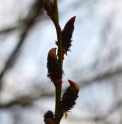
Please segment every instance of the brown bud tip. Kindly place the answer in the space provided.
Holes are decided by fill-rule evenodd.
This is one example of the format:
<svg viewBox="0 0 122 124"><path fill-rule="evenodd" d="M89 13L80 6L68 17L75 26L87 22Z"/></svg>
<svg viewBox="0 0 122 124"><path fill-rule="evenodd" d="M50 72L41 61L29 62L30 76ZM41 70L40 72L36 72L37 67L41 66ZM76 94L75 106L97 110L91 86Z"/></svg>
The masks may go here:
<svg viewBox="0 0 122 124"><path fill-rule="evenodd" d="M77 83L71 80L68 80L68 81L70 85L76 92L77 93L78 93L80 88L79 87Z"/></svg>
<svg viewBox="0 0 122 124"><path fill-rule="evenodd" d="M67 22L74 23L75 21L76 16L73 17Z"/></svg>
<svg viewBox="0 0 122 124"><path fill-rule="evenodd" d="M76 16L73 17L66 23L65 28L68 27L73 27L74 29L74 24Z"/></svg>
<svg viewBox="0 0 122 124"><path fill-rule="evenodd" d="M49 118L47 119L46 120L46 124L54 124L52 120Z"/></svg>
<svg viewBox="0 0 122 124"><path fill-rule="evenodd" d="M48 55L48 59L53 58L51 59L56 59L57 57L56 52L56 48L53 48L49 50Z"/></svg>

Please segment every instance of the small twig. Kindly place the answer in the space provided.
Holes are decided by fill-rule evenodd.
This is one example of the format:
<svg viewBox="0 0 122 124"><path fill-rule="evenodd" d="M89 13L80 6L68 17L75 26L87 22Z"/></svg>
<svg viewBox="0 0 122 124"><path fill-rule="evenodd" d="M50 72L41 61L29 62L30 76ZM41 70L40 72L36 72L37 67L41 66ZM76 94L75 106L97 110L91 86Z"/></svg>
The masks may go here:
<svg viewBox="0 0 122 124"><path fill-rule="evenodd" d="M0 34L5 34L17 29L19 29L17 28L21 26L12 26L14 27L5 28L7 29L0 30Z"/></svg>

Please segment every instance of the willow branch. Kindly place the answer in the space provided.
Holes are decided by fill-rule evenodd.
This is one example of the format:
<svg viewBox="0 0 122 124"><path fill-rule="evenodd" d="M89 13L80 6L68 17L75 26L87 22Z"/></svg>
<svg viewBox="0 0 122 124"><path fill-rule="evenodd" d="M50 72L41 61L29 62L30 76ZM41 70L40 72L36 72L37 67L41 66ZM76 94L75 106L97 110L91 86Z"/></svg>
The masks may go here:
<svg viewBox="0 0 122 124"><path fill-rule="evenodd" d="M62 52L62 36L61 29L59 23L58 7L58 1L56 0L54 0L54 4L55 10L54 8L55 13L54 11L55 17L55 23L54 21L55 25L57 34L58 44L58 57L61 64L61 66L63 61ZM61 85L57 85L55 86L56 90L56 97L55 112L55 117L54 124L59 124L60 122L60 101L61 97L62 83L59 84Z"/></svg>

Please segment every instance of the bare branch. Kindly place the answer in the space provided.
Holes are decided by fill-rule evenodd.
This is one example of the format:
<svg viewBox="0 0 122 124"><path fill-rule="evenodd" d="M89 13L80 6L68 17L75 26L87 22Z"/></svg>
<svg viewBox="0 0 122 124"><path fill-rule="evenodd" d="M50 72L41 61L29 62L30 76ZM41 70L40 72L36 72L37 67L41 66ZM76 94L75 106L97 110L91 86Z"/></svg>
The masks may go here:
<svg viewBox="0 0 122 124"><path fill-rule="evenodd" d="M24 26L23 31L21 35L20 39L16 47L8 59L5 64L5 66L1 73L0 74L0 90L2 87L2 78L8 68L10 68L10 66L14 63L17 56L18 52L20 49L29 31L32 26L35 22L35 19L38 18L36 17L40 15L42 10L43 4L43 0L36 0L35 4L34 4L30 10L30 11L26 19L25 18L25 23L22 25Z"/></svg>
<svg viewBox="0 0 122 124"><path fill-rule="evenodd" d="M103 72L101 72L95 75L96 76L89 77L86 79L82 79L80 82L80 87L82 87L90 84L96 81L99 81L104 79L111 78L113 76L117 75L122 74L122 69L120 66L118 69L117 67L114 71L110 69L109 69Z"/></svg>
<svg viewBox="0 0 122 124"><path fill-rule="evenodd" d="M19 26L12 26L14 27L5 28L7 29L0 30L0 34L3 34L8 33L14 30L18 29Z"/></svg>
<svg viewBox="0 0 122 124"><path fill-rule="evenodd" d="M16 105L27 106L33 102L33 101L46 97L53 97L54 96L54 92L52 91L53 92L46 93L38 92L38 94L34 95L34 93L27 95L19 97L14 100L12 100L12 101L5 104L4 102L4 104L0 104L0 108L5 108L10 107Z"/></svg>

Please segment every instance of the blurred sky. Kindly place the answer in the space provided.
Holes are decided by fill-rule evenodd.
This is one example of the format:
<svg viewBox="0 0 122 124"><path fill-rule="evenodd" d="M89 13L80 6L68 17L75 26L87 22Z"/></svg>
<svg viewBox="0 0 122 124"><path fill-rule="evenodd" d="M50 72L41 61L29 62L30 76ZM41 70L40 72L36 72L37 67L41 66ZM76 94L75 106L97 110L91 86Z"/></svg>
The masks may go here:
<svg viewBox="0 0 122 124"><path fill-rule="evenodd" d="M68 52L68 56L65 56L64 65L63 65L65 74L63 80L64 78L63 88L68 86L67 80L69 79L73 80L77 82L81 85L82 80L90 80L98 74L102 74L108 70L113 71L117 68L121 67L122 60L120 48L118 53L118 48L122 47L121 38L122 40L122 1L120 0L78 0L72 1L59 0L59 7L60 23L62 30L66 23L71 17L76 16L75 29L73 34L71 52ZM20 51L17 59L9 70L5 74L2 80L4 82L3 87L1 93L1 99L0 103L5 104L21 96L25 95L36 94L38 90L43 93L44 92L50 92L54 91L54 88L50 81L47 77L47 67L46 69L47 55L50 48L56 47L55 43L56 39L56 34L54 26L50 19L46 15L45 11L43 16L37 20L30 30ZM95 117L99 114L104 115L112 108L115 103L114 94L114 85L111 84L116 80L114 78L109 80L95 81L87 87L81 87L77 104L70 114L69 120L63 120L62 124L66 124L70 121L70 124L80 124L83 122L77 123L76 120L82 119L80 118ZM23 19L27 16L29 11L31 7L35 0L0 0L0 31L1 31L9 27L19 27ZM0 35L0 73L5 65L5 62L9 57L19 41L21 34L21 27L8 33ZM23 124L32 123L37 120L35 124L43 123L42 115L47 108L52 109L54 104L54 98L48 100L43 98L33 103L34 105L39 107L40 111L36 109L32 108L32 109L28 108L27 107L24 112L23 108L19 109L25 113L24 118L22 115L22 112L18 112L21 116L19 116ZM12 120L13 116L11 114L14 110L5 111L7 110L0 110L2 120L2 124L14 124L14 119ZM26 116L32 118L27 121ZM19 110L18 106L12 109ZM73 121L73 115L76 119ZM34 109L34 115L33 113L33 109ZM20 122L15 123L19 124Z"/></svg>

